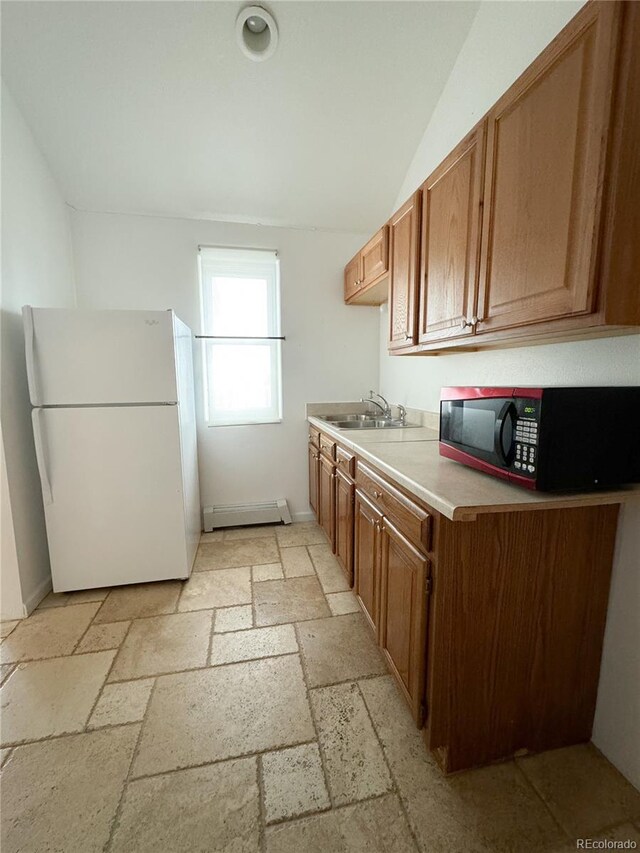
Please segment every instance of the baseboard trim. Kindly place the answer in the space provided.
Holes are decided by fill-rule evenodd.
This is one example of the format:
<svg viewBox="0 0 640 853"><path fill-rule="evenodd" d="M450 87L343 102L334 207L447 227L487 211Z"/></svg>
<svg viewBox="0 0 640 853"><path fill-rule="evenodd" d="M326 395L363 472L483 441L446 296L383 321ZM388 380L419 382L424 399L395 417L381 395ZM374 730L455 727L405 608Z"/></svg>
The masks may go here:
<svg viewBox="0 0 640 853"><path fill-rule="evenodd" d="M31 594L24 603L25 617L29 615L52 589L52 580L50 576L42 581Z"/></svg>
<svg viewBox="0 0 640 853"><path fill-rule="evenodd" d="M296 512L292 513L292 518L293 522L304 522L311 521L315 520L315 514L311 511L304 512Z"/></svg>

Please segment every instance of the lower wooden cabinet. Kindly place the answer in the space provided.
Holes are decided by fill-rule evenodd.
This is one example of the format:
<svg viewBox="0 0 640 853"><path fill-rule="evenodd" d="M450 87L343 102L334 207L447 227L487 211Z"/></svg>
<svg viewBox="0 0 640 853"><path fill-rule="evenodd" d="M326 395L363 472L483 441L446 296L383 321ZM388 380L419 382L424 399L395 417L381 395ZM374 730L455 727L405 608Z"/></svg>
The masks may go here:
<svg viewBox="0 0 640 853"><path fill-rule="evenodd" d="M417 725L422 726L425 714L426 630L428 608L427 603L431 580L429 562L388 519L383 518L381 533L379 643L410 707Z"/></svg>
<svg viewBox="0 0 640 853"><path fill-rule="evenodd" d="M308 465L309 487L309 503L312 510L317 517L318 515L318 499L319 477L319 467L320 465L318 448L311 443L308 444Z"/></svg>
<svg viewBox="0 0 640 853"><path fill-rule="evenodd" d="M366 616L377 635L379 620L379 582L380 540L383 515L360 490L356 488L354 508L354 588Z"/></svg>
<svg viewBox="0 0 640 853"><path fill-rule="evenodd" d="M355 485L352 479L344 474L341 470L337 468L335 482L335 551L336 557L348 579L350 586L353 586L353 546Z"/></svg>
<svg viewBox="0 0 640 853"><path fill-rule="evenodd" d="M597 693L618 509L616 505L479 514L475 521L453 521L431 509L366 462L320 433L309 442L310 500L345 572L353 575L354 592L399 687L429 748L444 771L453 772L511 757L521 751L539 752L590 740Z"/></svg>
<svg viewBox="0 0 640 853"><path fill-rule="evenodd" d="M333 551L335 547L335 523L334 512L335 492L334 488L335 476L335 463L327 458L321 453L319 459L318 498L318 520L329 540Z"/></svg>

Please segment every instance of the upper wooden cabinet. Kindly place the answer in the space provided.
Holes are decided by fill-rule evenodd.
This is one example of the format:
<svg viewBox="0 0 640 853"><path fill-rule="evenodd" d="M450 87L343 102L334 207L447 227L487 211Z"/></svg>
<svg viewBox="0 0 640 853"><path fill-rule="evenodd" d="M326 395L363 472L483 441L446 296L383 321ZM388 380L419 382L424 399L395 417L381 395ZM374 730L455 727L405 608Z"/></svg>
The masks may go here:
<svg viewBox="0 0 640 853"><path fill-rule="evenodd" d="M594 308L597 237L603 185L602 180L613 85L620 6L614 3L593 3L571 23L497 103L488 116L486 180L480 284L478 333L591 312Z"/></svg>
<svg viewBox="0 0 640 853"><path fill-rule="evenodd" d="M640 328L640 162L638 156L640 129L640 2L590 0L500 99L478 125L422 185L419 297L412 296L410 259L415 258L409 235L416 222L406 218L416 201L413 196L390 222L390 352L398 354L432 353L452 348L471 349L638 332Z"/></svg>
<svg viewBox="0 0 640 853"><path fill-rule="evenodd" d="M359 252L345 267L344 278L344 291L345 301L348 302L356 294L360 287L361 281L361 257Z"/></svg>
<svg viewBox="0 0 640 853"><path fill-rule="evenodd" d="M385 224L347 265L345 269L345 302L359 304L378 305L387 300L389 263L389 226Z"/></svg>
<svg viewBox="0 0 640 853"><path fill-rule="evenodd" d="M420 234L420 204L421 194L419 190L400 209L391 219L389 224L390 260L389 301L389 350L396 350L415 345L416 336L416 309L418 293Z"/></svg>
<svg viewBox="0 0 640 853"><path fill-rule="evenodd" d="M425 182L422 187L422 233L418 339L422 343L472 334L476 320L475 312L476 308L485 135L486 124L484 121L466 137Z"/></svg>

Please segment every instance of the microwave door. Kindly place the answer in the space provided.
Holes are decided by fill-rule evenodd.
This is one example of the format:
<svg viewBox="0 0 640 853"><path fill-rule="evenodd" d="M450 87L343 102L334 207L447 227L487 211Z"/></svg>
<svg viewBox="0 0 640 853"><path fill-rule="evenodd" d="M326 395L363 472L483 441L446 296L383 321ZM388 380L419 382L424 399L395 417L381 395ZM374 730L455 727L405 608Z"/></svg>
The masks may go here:
<svg viewBox="0 0 640 853"><path fill-rule="evenodd" d="M494 451L497 458L502 466L507 468L511 466L515 452L515 426L517 418L517 409L515 405L512 401L506 401L502 407L496 419L494 433Z"/></svg>
<svg viewBox="0 0 640 853"><path fill-rule="evenodd" d="M512 398L467 399L441 402L441 440L483 462L501 470L506 466L513 453L514 420L517 413Z"/></svg>

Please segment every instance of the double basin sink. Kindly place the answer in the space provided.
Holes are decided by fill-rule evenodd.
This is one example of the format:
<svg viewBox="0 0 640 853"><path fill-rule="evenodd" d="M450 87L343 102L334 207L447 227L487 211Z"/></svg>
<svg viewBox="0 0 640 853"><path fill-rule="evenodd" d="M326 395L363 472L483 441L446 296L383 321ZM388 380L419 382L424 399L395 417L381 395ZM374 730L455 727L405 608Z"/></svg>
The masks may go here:
<svg viewBox="0 0 640 853"><path fill-rule="evenodd" d="M345 429L378 429L411 428L419 426L418 424L411 424L404 421L404 420L371 413L363 414L346 414L317 416L318 418L327 422L336 428Z"/></svg>

